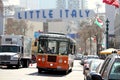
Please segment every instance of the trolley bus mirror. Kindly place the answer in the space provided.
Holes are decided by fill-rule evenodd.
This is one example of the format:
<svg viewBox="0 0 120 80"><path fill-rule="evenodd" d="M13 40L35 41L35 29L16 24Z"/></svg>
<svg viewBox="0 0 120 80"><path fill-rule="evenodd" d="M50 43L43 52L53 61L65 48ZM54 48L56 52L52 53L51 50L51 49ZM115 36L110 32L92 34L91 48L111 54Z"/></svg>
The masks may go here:
<svg viewBox="0 0 120 80"><path fill-rule="evenodd" d="M76 49L75 46L76 45L71 44L70 47L70 52L73 56L74 55L76 50L74 49Z"/></svg>
<svg viewBox="0 0 120 80"><path fill-rule="evenodd" d="M76 53L76 46L74 44L74 51L73 49L75 55Z"/></svg>
<svg viewBox="0 0 120 80"><path fill-rule="evenodd" d="M73 45L70 45L70 49L72 49Z"/></svg>
<svg viewBox="0 0 120 80"><path fill-rule="evenodd" d="M70 54L73 54L72 48L74 47L72 46L74 45L70 44Z"/></svg>

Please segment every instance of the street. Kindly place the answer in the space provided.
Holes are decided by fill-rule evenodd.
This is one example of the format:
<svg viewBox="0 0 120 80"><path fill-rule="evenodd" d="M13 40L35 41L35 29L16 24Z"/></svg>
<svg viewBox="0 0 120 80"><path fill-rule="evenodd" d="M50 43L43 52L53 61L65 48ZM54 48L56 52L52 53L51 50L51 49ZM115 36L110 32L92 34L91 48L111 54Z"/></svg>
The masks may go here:
<svg viewBox="0 0 120 80"><path fill-rule="evenodd" d="M54 80L58 80L56 79L63 80L75 80L79 79L80 80L84 80L84 77L82 73L83 69L81 65L80 64L80 60L75 60L74 62L74 66L72 72L71 72L66 75L62 74L64 73L56 72L46 72L38 73L38 71L36 67L36 64L32 64L32 66L30 63L29 68L25 68L15 69L16 68L9 69L4 67L0 68L0 80L51 80L49 79Z"/></svg>

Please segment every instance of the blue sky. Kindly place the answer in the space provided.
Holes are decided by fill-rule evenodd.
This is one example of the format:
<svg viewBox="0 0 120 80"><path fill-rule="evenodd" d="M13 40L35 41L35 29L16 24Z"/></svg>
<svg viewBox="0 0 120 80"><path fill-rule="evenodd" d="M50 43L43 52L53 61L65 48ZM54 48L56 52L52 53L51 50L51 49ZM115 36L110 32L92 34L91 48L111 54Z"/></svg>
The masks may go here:
<svg viewBox="0 0 120 80"><path fill-rule="evenodd" d="M19 1L23 3L19 4L24 7L28 6L26 7L29 9L52 9L56 8L56 3L57 5L56 1L58 0L19 0ZM96 4L100 4L102 6L99 8L99 12L105 12L104 6L105 7L103 2L102 4L102 0L91 0L93 1L89 0L88 1L88 3L89 9L93 9L96 10L97 8L96 9ZM13 0L10 0L11 4L12 2L13 1L13 2L16 1L18 0L14 0L14 1Z"/></svg>
<svg viewBox="0 0 120 80"><path fill-rule="evenodd" d="M50 8L56 8L56 1L58 0L39 0L40 5L39 6L40 8L44 8L44 9L48 8L52 9Z"/></svg>
<svg viewBox="0 0 120 80"><path fill-rule="evenodd" d="M27 7L29 9L51 9L56 8L56 1L58 0L19 0L20 2L20 6ZM15 1L16 0L14 0L14 1Z"/></svg>

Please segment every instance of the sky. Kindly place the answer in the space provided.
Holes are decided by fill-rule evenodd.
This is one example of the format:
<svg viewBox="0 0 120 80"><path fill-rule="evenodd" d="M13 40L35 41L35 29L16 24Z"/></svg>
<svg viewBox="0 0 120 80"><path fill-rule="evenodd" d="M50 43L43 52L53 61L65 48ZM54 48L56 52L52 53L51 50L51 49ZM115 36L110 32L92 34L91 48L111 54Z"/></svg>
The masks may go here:
<svg viewBox="0 0 120 80"><path fill-rule="evenodd" d="M18 0L22 3L19 5L23 5L21 6L26 7L26 5L28 9L51 9L56 8L56 1L58 0Z"/></svg>
<svg viewBox="0 0 120 80"><path fill-rule="evenodd" d="M56 6L56 1L58 0L39 0L40 8L46 8L44 9L49 8L55 8ZM101 4L101 7L99 8L103 8L104 7L104 3L102 3L102 0L88 0L88 6L89 4L90 8L95 9L96 8L96 4Z"/></svg>
<svg viewBox="0 0 120 80"><path fill-rule="evenodd" d="M52 9L56 8L56 2L57 0L5 0L9 2L6 3L12 4L16 5L14 4L18 5L20 1L22 2L22 6L23 4L25 8L27 4L27 6L28 8L33 9ZM101 6L99 9L99 11L103 11L104 13L104 3L102 3L102 0L88 0L88 5L90 9L96 9L96 4L100 4ZM21 4L20 3L20 5L21 5ZM30 4L31 4L31 5L30 6Z"/></svg>
<svg viewBox="0 0 120 80"><path fill-rule="evenodd" d="M56 1L58 0L40 0L40 8L46 8L44 9L49 8L56 8Z"/></svg>
<svg viewBox="0 0 120 80"><path fill-rule="evenodd" d="M35 3L39 5L37 6L41 9L51 9L56 8L56 1L58 0L38 0L38 3ZM90 9L95 9L93 10L97 9L96 6L96 4L100 4L100 7L98 11L101 12L105 12L105 7L104 9L105 5L104 7L105 4L101 1L103 0L88 0L88 5ZM34 1L36 0L32 0ZM28 0L28 1L29 1L30 0ZM34 4L33 3L33 5L34 5Z"/></svg>
<svg viewBox="0 0 120 80"><path fill-rule="evenodd" d="M100 7L98 8L98 12L105 12L105 4L101 1L103 0L91 0L93 1L89 0L88 1L89 6L91 9L95 9L97 12L97 8L96 5L99 4L100 4Z"/></svg>
<svg viewBox="0 0 120 80"><path fill-rule="evenodd" d="M3 3L7 5L19 5L19 0L3 0Z"/></svg>

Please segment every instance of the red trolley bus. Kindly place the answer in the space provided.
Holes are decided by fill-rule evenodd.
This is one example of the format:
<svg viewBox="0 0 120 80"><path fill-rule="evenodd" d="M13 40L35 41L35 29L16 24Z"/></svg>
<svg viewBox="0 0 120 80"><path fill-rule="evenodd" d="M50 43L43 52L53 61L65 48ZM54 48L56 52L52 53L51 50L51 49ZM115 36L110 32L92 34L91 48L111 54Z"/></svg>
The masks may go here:
<svg viewBox="0 0 120 80"><path fill-rule="evenodd" d="M76 51L75 40L74 40L71 38L65 35L56 33L57 34L50 33L46 34L40 34L40 35L37 41L38 51L36 59L38 71L39 74L42 71L50 70L63 71L66 73L69 71L72 71L72 69L74 61L74 55Z"/></svg>

